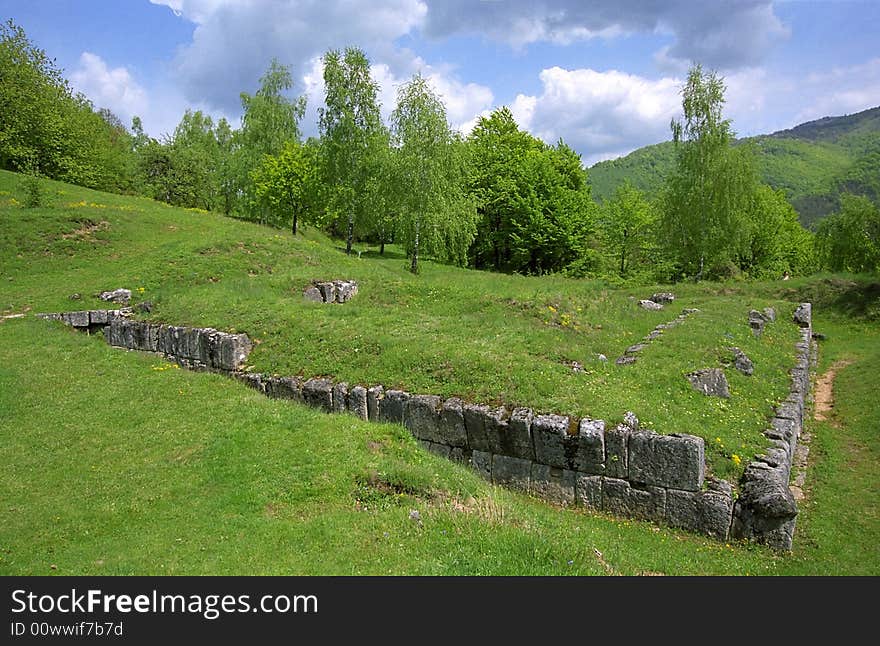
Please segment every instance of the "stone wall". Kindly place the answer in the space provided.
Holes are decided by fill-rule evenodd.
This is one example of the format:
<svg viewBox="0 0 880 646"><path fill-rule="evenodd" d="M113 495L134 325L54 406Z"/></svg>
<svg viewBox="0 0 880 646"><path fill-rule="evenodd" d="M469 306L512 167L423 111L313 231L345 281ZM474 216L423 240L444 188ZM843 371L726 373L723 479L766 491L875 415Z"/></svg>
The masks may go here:
<svg viewBox="0 0 880 646"><path fill-rule="evenodd" d="M736 503L731 531L732 537L745 539L765 544L780 550L791 550L798 508L790 487L791 470L799 437L802 431L810 386L811 335L811 303L802 303L795 312L793 321L801 327L801 340L796 344L797 362L791 373L790 394L777 408L764 435L771 441L765 455L759 456L748 465L740 482L740 494Z"/></svg>
<svg viewBox="0 0 880 646"><path fill-rule="evenodd" d="M327 379L268 375L239 371L252 347L246 334L227 334L210 328L177 327L132 320L124 310L102 310L41 315L90 332L102 331L110 345L162 354L189 368L225 372L269 397L300 402L328 412L352 414L364 420L403 424L428 451L469 465L489 481L565 506L576 506L664 524L723 540L731 536L765 543L780 549L790 549L797 509L788 487L791 461L803 421L805 398L809 388L809 303L798 309L804 337L798 345L798 364L793 370L791 396L779 407L765 435L773 442L767 452L749 465L740 484L741 493L735 505L731 484L706 476L704 439L681 434L663 435L641 428L634 414L626 413L621 423L611 426L602 420L536 412L527 408L507 408L464 402L460 399L410 393L381 386L352 385Z"/></svg>

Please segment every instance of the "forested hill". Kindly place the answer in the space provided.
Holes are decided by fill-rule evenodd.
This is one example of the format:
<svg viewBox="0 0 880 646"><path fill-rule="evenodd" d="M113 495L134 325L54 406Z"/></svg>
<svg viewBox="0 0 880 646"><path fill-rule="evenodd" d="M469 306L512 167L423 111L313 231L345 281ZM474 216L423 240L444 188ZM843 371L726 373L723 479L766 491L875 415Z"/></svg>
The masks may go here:
<svg viewBox="0 0 880 646"><path fill-rule="evenodd" d="M880 202L880 106L851 115L824 118L804 123L791 129L741 140L753 143L757 154L757 165L763 181L775 188L783 189L806 226L838 209L840 193L847 192L867 196L875 202ZM625 157L596 164L588 170L595 198L603 200L612 194L617 186L627 178L636 187L652 194L660 185L674 162L673 142L665 142L638 149Z"/></svg>

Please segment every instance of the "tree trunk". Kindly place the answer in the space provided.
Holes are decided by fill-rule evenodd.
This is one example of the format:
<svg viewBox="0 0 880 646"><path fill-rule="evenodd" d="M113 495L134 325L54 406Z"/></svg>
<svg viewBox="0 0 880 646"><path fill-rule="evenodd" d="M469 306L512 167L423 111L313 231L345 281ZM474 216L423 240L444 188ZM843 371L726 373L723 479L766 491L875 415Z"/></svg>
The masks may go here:
<svg viewBox="0 0 880 646"><path fill-rule="evenodd" d="M384 255L385 246L385 242L383 238L380 242L380 255Z"/></svg>
<svg viewBox="0 0 880 646"><path fill-rule="evenodd" d="M352 251L353 234L354 220L353 213L350 212L348 219L347 241L346 248L346 254L350 255Z"/></svg>
<svg viewBox="0 0 880 646"><path fill-rule="evenodd" d="M412 259L411 266L411 271L414 275L418 273L418 259L420 236L419 226L419 222L417 219L416 226Z"/></svg>
<svg viewBox="0 0 880 646"><path fill-rule="evenodd" d="M295 236L297 233L297 221L298 217L296 212L294 210L292 218L292 234Z"/></svg>

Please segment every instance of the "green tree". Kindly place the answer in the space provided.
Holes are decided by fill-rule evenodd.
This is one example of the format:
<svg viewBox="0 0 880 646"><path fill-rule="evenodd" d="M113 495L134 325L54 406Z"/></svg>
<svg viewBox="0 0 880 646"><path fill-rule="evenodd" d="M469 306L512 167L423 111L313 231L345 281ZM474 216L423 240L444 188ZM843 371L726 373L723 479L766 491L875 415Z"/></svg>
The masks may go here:
<svg viewBox="0 0 880 646"><path fill-rule="evenodd" d="M263 163L252 173L257 198L267 205L272 217L269 223L275 226L282 226L289 222L293 235L297 234L298 222L301 218L310 222L316 223L320 220L319 196L320 186L318 160L318 144L312 139L304 144L294 141L287 142L281 152L275 156L265 156Z"/></svg>
<svg viewBox="0 0 880 646"><path fill-rule="evenodd" d="M595 215L587 177L578 155L561 141L555 147L547 145L519 129L509 109L503 106L488 117L481 117L469 138L470 164L470 191L476 201L479 214L478 232L470 253L475 266L539 274L563 269L573 262L583 263L593 231Z"/></svg>
<svg viewBox="0 0 880 646"><path fill-rule="evenodd" d="M656 253L655 242L657 216L655 208L646 198L643 192L635 188L627 181L618 186L612 198L604 202L600 210L599 223L604 248L614 264L617 274L621 277L625 277L637 262L646 260Z"/></svg>
<svg viewBox="0 0 880 646"><path fill-rule="evenodd" d="M383 146L387 146L387 133L381 122L377 84L371 79L369 61L360 49L348 48L342 53L332 49L323 56L325 95L325 106L318 110L323 156L323 174L328 185L333 187L329 194L330 208L343 214L346 219L346 253L350 254L356 228L370 228L369 221L375 212L373 205L367 202L367 187L377 167L371 160Z"/></svg>
<svg viewBox="0 0 880 646"><path fill-rule="evenodd" d="M822 266L834 271L873 272L880 270L880 209L866 197L843 194L841 200L841 207L839 212L823 219L819 224L816 235L816 247Z"/></svg>
<svg viewBox="0 0 880 646"><path fill-rule="evenodd" d="M682 269L687 274L702 278L707 265L717 267L728 261L741 241L741 222L750 204L757 181L751 149L745 146L731 148L734 136L728 120L722 117L725 87L722 79L714 73L704 73L700 65L695 65L689 72L687 81L682 91L684 119L680 121L673 120L671 126L676 153L676 166L667 181L664 194L663 223L667 238L677 256Z"/></svg>
<svg viewBox="0 0 880 646"><path fill-rule="evenodd" d="M411 273L418 273L419 253L430 254L440 259L463 263L475 231L475 210L465 191L465 180L453 133L447 121L445 106L421 75L417 75L399 88L397 105L392 115L393 144L396 150L400 211L397 224L400 242L404 244L410 257Z"/></svg>
<svg viewBox="0 0 880 646"><path fill-rule="evenodd" d="M288 141L300 141L299 123L305 111L306 103L305 96L291 99L284 95L294 86L290 69L273 58L267 71L260 80L260 89L252 96L244 92L240 94L243 111L241 128L236 133L233 145L236 154L231 167L238 179L237 189L243 192L245 213L251 218L266 222L264 206L256 197L252 176L253 172L263 161L265 155L278 155Z"/></svg>

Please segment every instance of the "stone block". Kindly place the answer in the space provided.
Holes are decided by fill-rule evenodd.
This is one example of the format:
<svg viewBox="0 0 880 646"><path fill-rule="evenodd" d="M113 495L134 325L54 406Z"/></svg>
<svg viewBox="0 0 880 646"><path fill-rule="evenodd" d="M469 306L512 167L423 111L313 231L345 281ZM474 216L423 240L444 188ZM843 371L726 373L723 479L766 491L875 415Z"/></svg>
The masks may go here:
<svg viewBox="0 0 880 646"><path fill-rule="evenodd" d="M531 409L519 407L513 410L508 418L506 428L499 436L502 454L533 461L535 457L533 444L531 427L534 415Z"/></svg>
<svg viewBox="0 0 880 646"><path fill-rule="evenodd" d="M528 492L529 488L532 462L519 458L495 454L492 459L492 482L496 484L502 485L519 491Z"/></svg>
<svg viewBox="0 0 880 646"><path fill-rule="evenodd" d="M266 385L263 380L263 376L259 373L251 373L237 372L234 377L244 384L264 394L266 393Z"/></svg>
<svg viewBox="0 0 880 646"><path fill-rule="evenodd" d="M347 410L359 418L364 420L368 420L367 390L365 387L358 385L351 388L348 393L347 402Z"/></svg>
<svg viewBox="0 0 880 646"><path fill-rule="evenodd" d="M727 539L732 518L734 500L730 484L723 481L711 480L706 491L693 492L668 489L666 493L666 522L671 526L723 540Z"/></svg>
<svg viewBox="0 0 880 646"><path fill-rule="evenodd" d="M379 416L379 405L384 394L384 388L380 385L370 387L367 391L367 401L368 417L369 421L377 422L380 421Z"/></svg>
<svg viewBox="0 0 880 646"><path fill-rule="evenodd" d="M777 317L775 309L771 307L767 307L762 310L763 317L769 322L775 322Z"/></svg>
<svg viewBox="0 0 880 646"><path fill-rule="evenodd" d="M348 398L348 384L345 382L341 382L334 385L333 388L332 407L334 413L342 413L346 411L346 409Z"/></svg>
<svg viewBox="0 0 880 646"><path fill-rule="evenodd" d="M796 309L793 315L793 320L799 327L807 329L811 328L811 303L801 303Z"/></svg>
<svg viewBox="0 0 880 646"><path fill-rule="evenodd" d="M246 334L236 334L218 333L219 337L219 342L215 341L210 359L211 366L215 369L223 371L233 371L239 369L245 362L252 348L252 344L249 338Z"/></svg>
<svg viewBox="0 0 880 646"><path fill-rule="evenodd" d="M439 416L439 424L438 428L439 434L439 441L450 446L464 448L469 447L463 412L463 406L461 400L457 398L449 398L443 402L440 409Z"/></svg>
<svg viewBox="0 0 880 646"><path fill-rule="evenodd" d="M605 472L605 424L603 420L596 420L588 418L582 418L579 423L577 436L566 436L565 441L573 446L567 452L566 467L587 474L600 475Z"/></svg>
<svg viewBox="0 0 880 646"><path fill-rule="evenodd" d="M469 447L474 450L479 450L501 454L508 454L502 445L502 436L506 436L508 430L507 411L502 407L495 408L484 405L466 404L462 406Z"/></svg>
<svg viewBox="0 0 880 646"><path fill-rule="evenodd" d="M331 282L325 282L319 283L315 286L320 290L323 300L326 303L331 303L335 302L336 298L336 286Z"/></svg>
<svg viewBox="0 0 880 646"><path fill-rule="evenodd" d="M492 454L484 451L475 450L472 451L470 460L471 466L476 472L487 480L491 480L492 462Z"/></svg>
<svg viewBox="0 0 880 646"><path fill-rule="evenodd" d="M344 303L348 301L358 293L358 286L356 282L352 281L335 281L336 287L336 301L339 303Z"/></svg>
<svg viewBox="0 0 880 646"><path fill-rule="evenodd" d="M138 350L150 352L157 352L158 346L159 326L145 322L139 321L131 321L133 347Z"/></svg>
<svg viewBox="0 0 880 646"><path fill-rule="evenodd" d="M662 310L664 306L651 300L644 299L639 301L639 306L647 310L657 311Z"/></svg>
<svg viewBox="0 0 880 646"><path fill-rule="evenodd" d="M329 379L319 378L316 378L307 380L303 385L302 390L304 402L308 405L322 410L326 412L332 412L333 408L333 384Z"/></svg>
<svg viewBox="0 0 880 646"><path fill-rule="evenodd" d="M735 504L731 529L731 538L745 539L769 545L775 549L785 551L791 550L793 534L798 511L796 502L789 488L788 470L781 466L774 467L758 460L749 464L740 481L740 494Z"/></svg>
<svg viewBox="0 0 880 646"><path fill-rule="evenodd" d="M88 328L90 319L89 311L73 311L71 312L66 312L62 314L62 320L68 325L78 328Z"/></svg>
<svg viewBox="0 0 880 646"><path fill-rule="evenodd" d="M419 442L421 446L430 452L441 457L448 459L450 458L451 447L445 445L424 440L420 440Z"/></svg>
<svg viewBox="0 0 880 646"><path fill-rule="evenodd" d="M468 449L460 447L450 447L449 459L456 462L464 464L468 464L471 459L471 453Z"/></svg>
<svg viewBox="0 0 880 646"><path fill-rule="evenodd" d="M109 323L109 319L108 310L90 310L89 313L89 325L106 325Z"/></svg>
<svg viewBox="0 0 880 646"><path fill-rule="evenodd" d="M662 292L658 293L654 293L651 297L650 300L656 303L664 304L674 302L675 298L674 294L670 292Z"/></svg>
<svg viewBox="0 0 880 646"><path fill-rule="evenodd" d="M407 397L403 404L402 421L405 427L418 439L441 444L439 407L441 403L440 397L431 395L413 395ZM388 391L383 401L387 403L394 393L402 391Z"/></svg>
<svg viewBox="0 0 880 646"><path fill-rule="evenodd" d="M666 490L660 487L649 486L637 487L624 480L605 477L602 484L602 509L615 515L653 521L661 521L665 518Z"/></svg>
<svg viewBox="0 0 880 646"><path fill-rule="evenodd" d="M382 422L403 424L404 420L404 412L405 406L411 395L405 391L399 390L388 390L384 392L384 396L379 402L379 416Z"/></svg>
<svg viewBox="0 0 880 646"><path fill-rule="evenodd" d="M602 510L602 490L603 476L578 473L576 476L576 496L577 504L584 507L595 510Z"/></svg>
<svg viewBox="0 0 880 646"><path fill-rule="evenodd" d="M729 385L723 370L716 368L707 368L688 373L686 376L692 387L707 396L716 396L724 398L730 398Z"/></svg>
<svg viewBox="0 0 880 646"><path fill-rule="evenodd" d="M532 463L531 468L529 490L530 494L553 503L566 506L575 504L576 475L574 471L549 466L544 464Z"/></svg>
<svg viewBox="0 0 880 646"><path fill-rule="evenodd" d="M551 414L537 415L533 420L531 427L535 453L535 462L558 468L567 468L569 463L567 456L567 441L570 423L569 417Z"/></svg>
<svg viewBox="0 0 880 646"><path fill-rule="evenodd" d="M302 389L303 385L301 380L296 377L289 376L287 377L270 377L266 379L265 389L266 395L272 398L292 400L302 403L304 400Z"/></svg>
<svg viewBox="0 0 880 646"><path fill-rule="evenodd" d="M628 445L628 466L629 480L633 482L688 491L699 491L703 484L705 472L704 439L689 435L661 435L651 432L640 431L631 434Z"/></svg>
<svg viewBox="0 0 880 646"><path fill-rule="evenodd" d="M608 429L605 433L605 475L615 478L620 478L624 479L628 478L628 446L629 438L633 430L630 426L624 423L618 425L612 429Z"/></svg>

